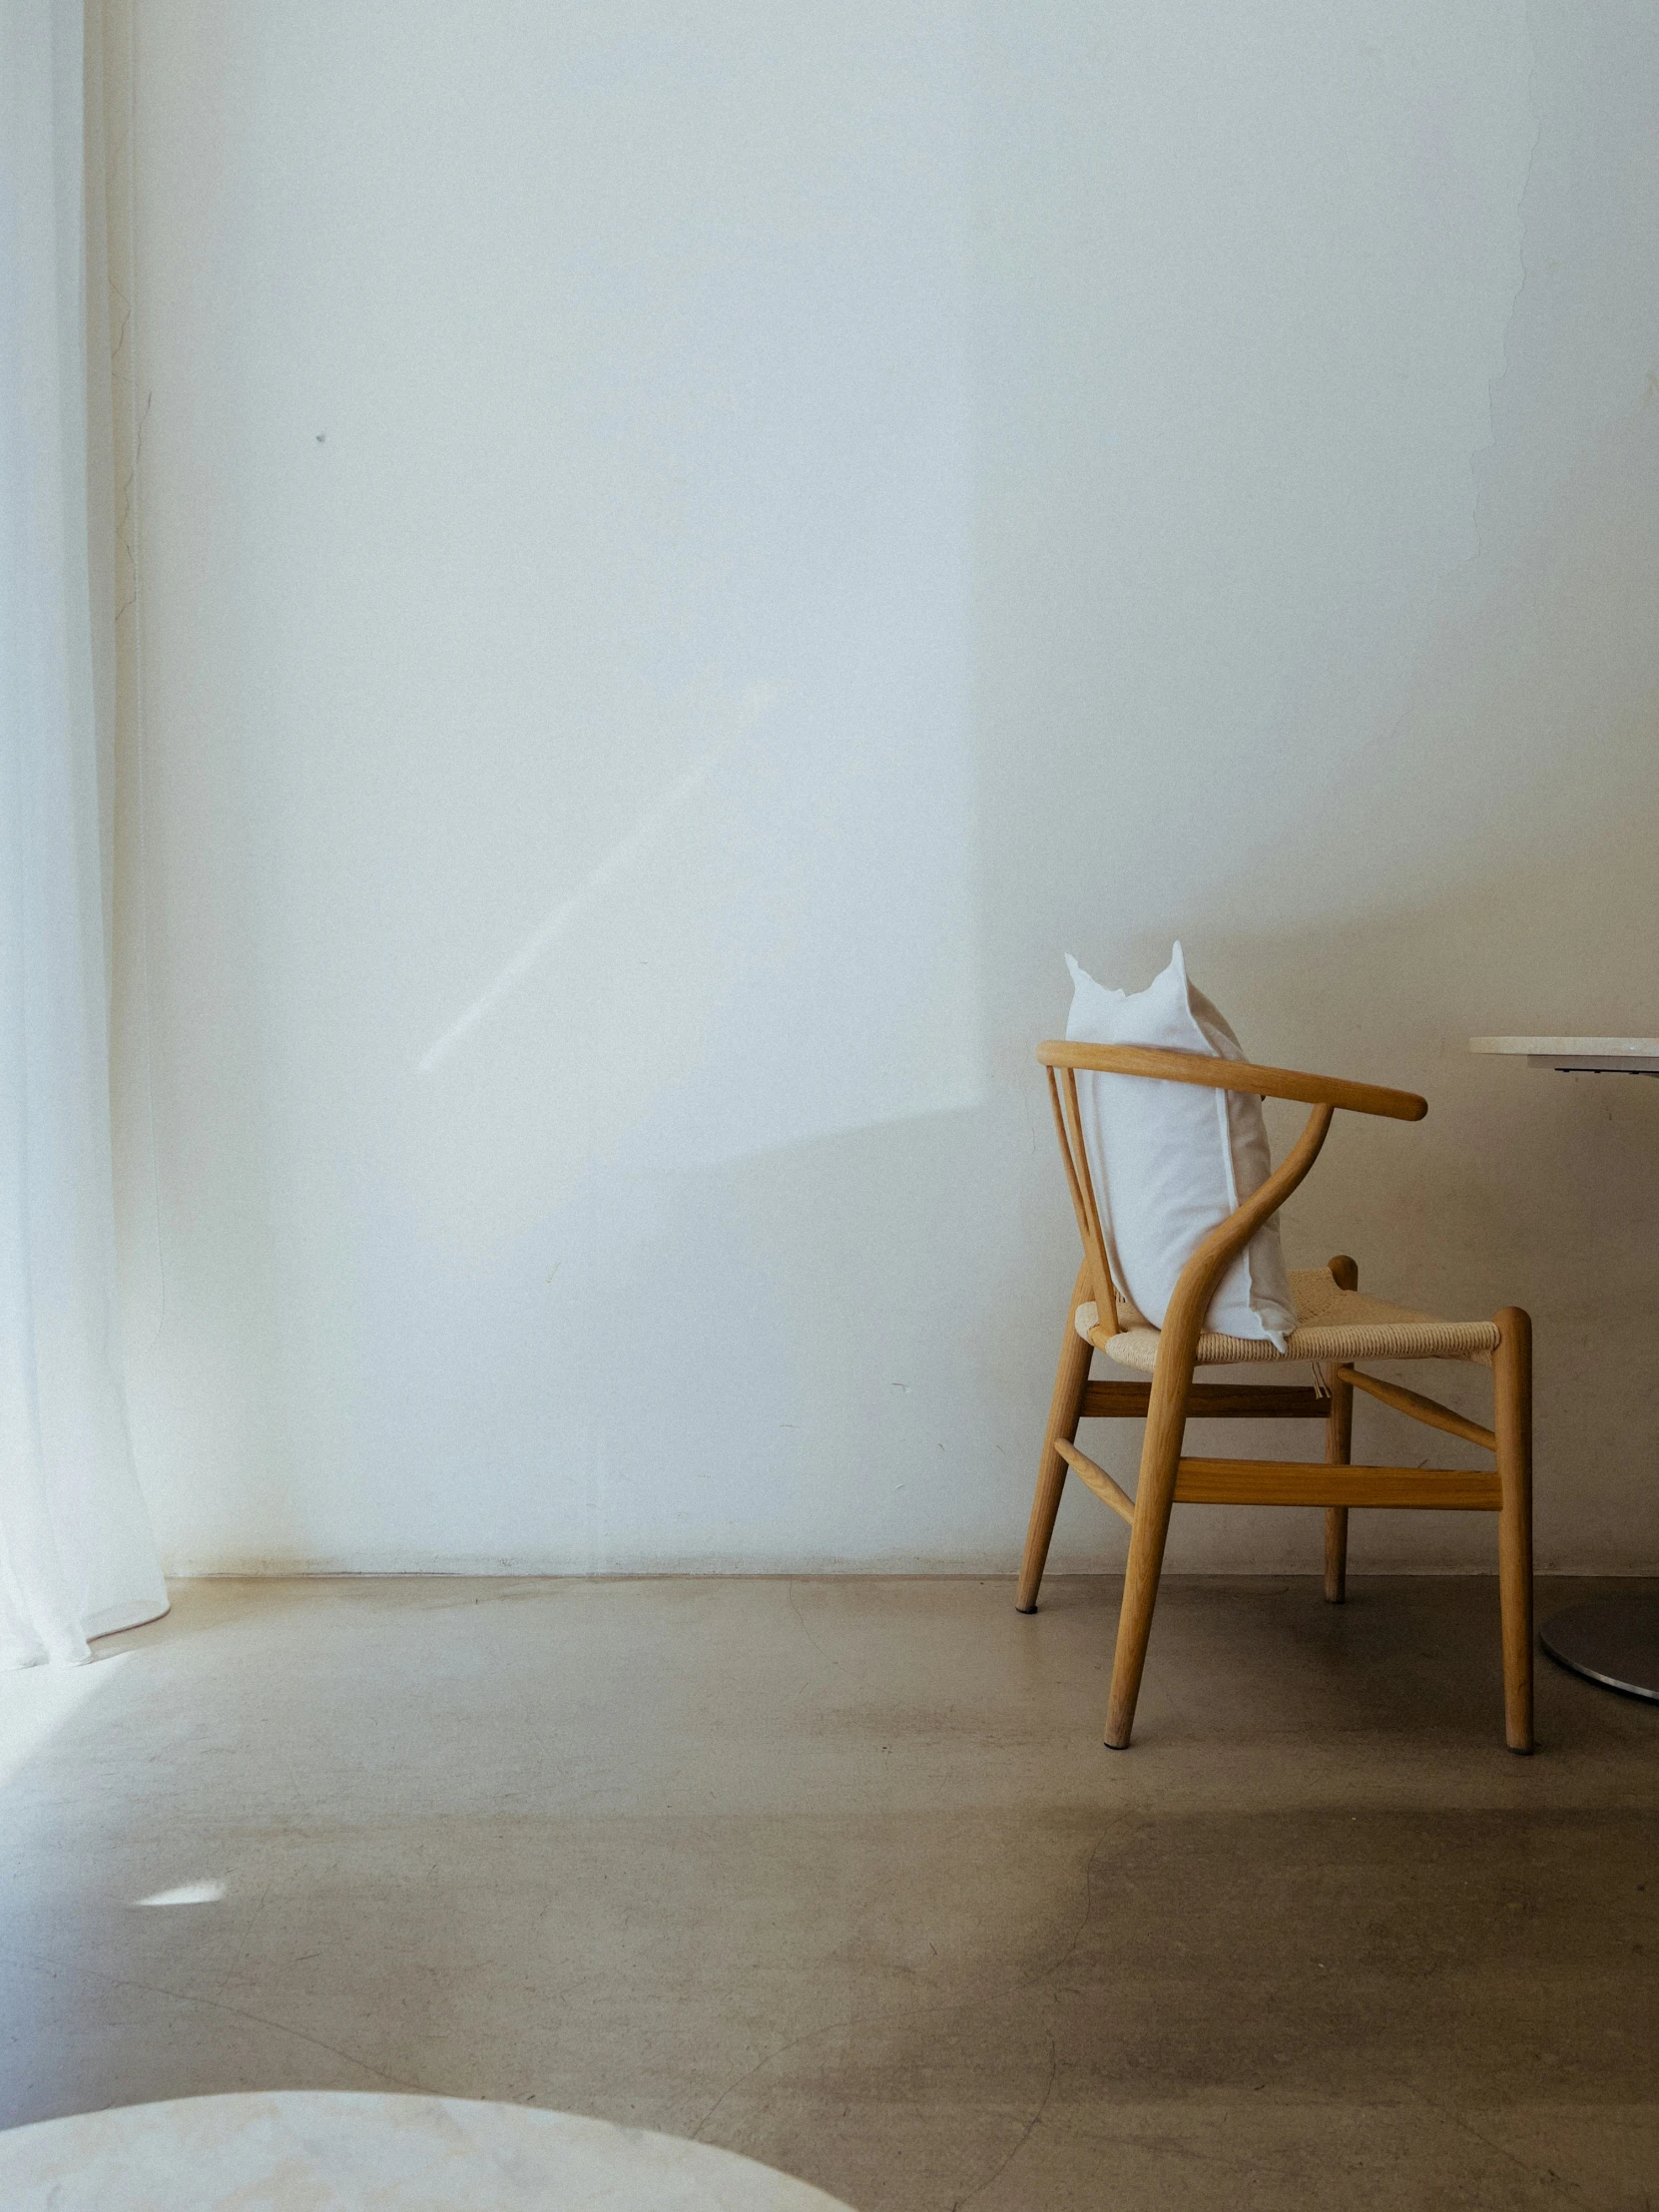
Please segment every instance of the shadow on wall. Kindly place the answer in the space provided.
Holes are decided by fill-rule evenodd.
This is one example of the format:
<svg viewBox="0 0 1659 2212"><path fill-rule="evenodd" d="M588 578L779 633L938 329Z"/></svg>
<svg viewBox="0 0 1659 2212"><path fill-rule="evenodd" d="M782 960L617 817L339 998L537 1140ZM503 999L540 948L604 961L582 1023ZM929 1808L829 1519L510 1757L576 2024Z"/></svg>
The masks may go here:
<svg viewBox="0 0 1659 2212"><path fill-rule="evenodd" d="M383 1464L472 1450L478 1475L455 1484L447 1538L473 1563L506 1467L525 1486L524 1381L544 1395L547 1517L527 1543L522 1508L500 1547L513 1565L575 1564L568 1477L546 1440L575 1413L588 1476L581 1536L589 1565L844 1566L1012 1570L1075 1255L1074 1236L1032 1043L1063 1025L1066 985L1056 957L1051 988L997 1058L983 1102L655 1173L634 1155L595 1160L582 1199L542 1206L479 1272L455 1279L467 1345L493 1348L483 1362L447 1356L457 1317L438 1304L404 1318L423 1346L414 1385L377 1402L370 1426ZM1457 1315L1522 1303L1536 1322L1539 1567L1641 1571L1658 1534L1647 1444L1659 1398L1647 1320L1659 1292L1651 1223L1659 1217L1659 1090L1637 1081L1549 1076L1469 1056L1465 1048L1533 915L1581 876L1624 877L1640 841L1627 828L1555 865L1391 915L1250 938L1199 927L1194 971L1240 1019L1249 1049L1266 1059L1418 1088L1431 1102L1421 1127L1344 1116L1284 1225L1293 1265L1355 1252L1368 1283L1406 1302ZM1312 1572L1320 1555L1318 1514L1240 1510L1178 1514L1170 1561L1176 1567ZM1483 1518L1373 1515L1356 1518L1356 1568L1491 1568L1490 1526ZM1063 1515L1057 1565L1116 1566L1123 1552L1118 1525L1079 1493ZM1370 1403L1360 1409L1359 1449L1424 1456L1421 1438ZM1307 1427L1260 1425L1250 1447L1295 1457L1318 1451ZM1488 1385L1484 1371L1445 1369L1432 1386L1475 1411ZM587 1251L574 1286L532 1278L546 1253ZM1132 1474L1138 1429L1108 1430L1107 1462ZM1281 1153L1298 1112L1270 1107Z"/></svg>

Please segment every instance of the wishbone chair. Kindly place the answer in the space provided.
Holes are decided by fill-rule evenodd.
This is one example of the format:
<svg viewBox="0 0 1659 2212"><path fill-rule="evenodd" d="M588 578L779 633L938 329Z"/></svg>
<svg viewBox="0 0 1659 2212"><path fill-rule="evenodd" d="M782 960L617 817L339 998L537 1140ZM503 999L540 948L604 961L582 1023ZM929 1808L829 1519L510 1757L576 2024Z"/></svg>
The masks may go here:
<svg viewBox="0 0 1659 2212"><path fill-rule="evenodd" d="M1072 1472L1128 1524L1131 1532L1105 1733L1112 1749L1130 1745L1172 1508L1186 1503L1323 1505L1326 1509L1325 1594L1334 1603L1345 1599L1349 1510L1355 1507L1465 1509L1497 1514L1506 1743L1517 1754L1533 1749L1530 1320L1518 1307L1503 1308L1490 1322L1448 1322L1360 1294L1355 1261L1340 1255L1326 1269L1290 1275L1300 1318L1283 1354L1269 1343L1207 1333L1204 1322L1215 1289L1230 1262L1308 1176L1339 1108L1415 1122L1428 1110L1420 1096L1375 1086L1167 1049L1051 1041L1039 1046L1084 1254L1072 1298L1042 1452L1016 1602L1020 1611L1033 1612L1066 1475ZM1078 1103L1077 1072L1107 1072L1301 1101L1313 1109L1298 1142L1266 1182L1200 1242L1179 1278L1160 1330L1145 1323L1113 1283ZM1473 1442L1493 1455L1489 1471L1351 1463L1353 1392L1358 1389L1428 1426ZM1184 1425L1194 1418L1319 1418L1325 1423L1325 1463L1183 1457ZM1493 1369L1494 1416L1489 1429L1424 1395L1357 1369L1356 1360L1471 1360ZM1133 1496L1075 1444L1079 1421L1090 1416L1146 1419L1137 1488ZM1195 1382L1199 1366L1313 1363L1328 1386ZM1095 1350L1150 1381L1089 1381Z"/></svg>

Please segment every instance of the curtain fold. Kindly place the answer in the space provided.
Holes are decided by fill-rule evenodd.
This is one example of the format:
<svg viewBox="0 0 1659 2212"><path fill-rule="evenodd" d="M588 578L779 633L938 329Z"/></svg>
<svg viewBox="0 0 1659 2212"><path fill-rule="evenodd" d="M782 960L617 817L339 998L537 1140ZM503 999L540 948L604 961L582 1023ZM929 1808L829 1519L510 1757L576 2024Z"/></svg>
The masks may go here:
<svg viewBox="0 0 1659 2212"><path fill-rule="evenodd" d="M114 660L115 509L104 187L101 11L82 0L0 0L0 1666L87 1659L87 1638L158 1616L168 1603L130 1444L117 1323L109 1081L109 1007Z"/></svg>

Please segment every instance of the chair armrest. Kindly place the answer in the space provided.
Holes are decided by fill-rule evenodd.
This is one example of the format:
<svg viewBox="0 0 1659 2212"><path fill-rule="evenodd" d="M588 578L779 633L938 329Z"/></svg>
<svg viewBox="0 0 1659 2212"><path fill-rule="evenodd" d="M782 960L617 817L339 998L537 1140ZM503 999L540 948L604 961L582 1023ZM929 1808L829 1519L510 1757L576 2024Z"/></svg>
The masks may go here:
<svg viewBox="0 0 1659 2212"><path fill-rule="evenodd" d="M1037 1057L1045 1066L1121 1074L1250 1093L1410 1121L1420 1120L1427 1112L1427 1102L1419 1096L1383 1087L1198 1054L1129 1045L1100 1045L1052 1039L1038 1046Z"/></svg>

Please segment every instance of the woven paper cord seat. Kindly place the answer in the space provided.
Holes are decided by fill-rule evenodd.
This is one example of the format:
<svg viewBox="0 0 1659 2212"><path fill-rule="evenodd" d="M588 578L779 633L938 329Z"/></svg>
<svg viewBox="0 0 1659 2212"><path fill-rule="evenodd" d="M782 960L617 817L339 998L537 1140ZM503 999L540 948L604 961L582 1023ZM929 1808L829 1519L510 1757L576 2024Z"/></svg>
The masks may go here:
<svg viewBox="0 0 1659 2212"><path fill-rule="evenodd" d="M1451 1322L1406 1309L1364 1293L1340 1288L1327 1268L1289 1274L1300 1321L1281 1355L1270 1343L1205 1332L1198 1337L1195 1366L1311 1362L1323 1365L1364 1360L1457 1359L1489 1366L1500 1335L1492 1321ZM1131 1313L1123 1313L1118 1331L1100 1325L1097 1305L1086 1302L1075 1311L1077 1333L1121 1366L1151 1375L1155 1368L1161 1333Z"/></svg>

